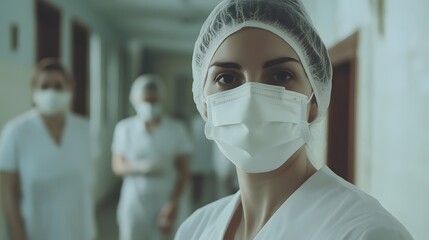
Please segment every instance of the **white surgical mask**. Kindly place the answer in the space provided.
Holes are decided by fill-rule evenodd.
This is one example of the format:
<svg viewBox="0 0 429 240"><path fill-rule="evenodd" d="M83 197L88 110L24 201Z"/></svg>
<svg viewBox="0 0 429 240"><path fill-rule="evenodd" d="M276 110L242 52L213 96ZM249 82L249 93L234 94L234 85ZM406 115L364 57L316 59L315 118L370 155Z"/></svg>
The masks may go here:
<svg viewBox="0 0 429 240"><path fill-rule="evenodd" d="M137 113L137 114L144 122L149 121L155 119L155 118L160 116L162 112L162 108L161 105L157 104L153 104L146 102L140 102L136 104L135 105L135 109Z"/></svg>
<svg viewBox="0 0 429 240"><path fill-rule="evenodd" d="M53 115L61 113L64 113L68 111L70 107L71 97L71 93L68 91L60 91L52 89L48 89L46 90L36 90L33 94L33 100L37 108L42 114L47 115Z"/></svg>
<svg viewBox="0 0 429 240"><path fill-rule="evenodd" d="M246 83L241 86L231 90L207 96L207 110L208 118L205 129L206 137L215 141L222 153L244 172L251 173L269 172L278 168L282 165L299 149L310 139L310 132L307 120L307 105L311 99L304 95L296 92L286 90L282 87L258 83Z"/></svg>

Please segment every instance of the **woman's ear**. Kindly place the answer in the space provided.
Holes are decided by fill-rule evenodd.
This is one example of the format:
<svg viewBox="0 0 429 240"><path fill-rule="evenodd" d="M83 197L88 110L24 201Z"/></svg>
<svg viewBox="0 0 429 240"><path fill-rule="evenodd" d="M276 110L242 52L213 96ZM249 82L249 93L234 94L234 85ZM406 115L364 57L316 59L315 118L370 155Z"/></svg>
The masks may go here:
<svg viewBox="0 0 429 240"><path fill-rule="evenodd" d="M318 113L318 108L316 98L314 97L311 101L310 103L308 119L308 123L309 123L313 122L316 118Z"/></svg>

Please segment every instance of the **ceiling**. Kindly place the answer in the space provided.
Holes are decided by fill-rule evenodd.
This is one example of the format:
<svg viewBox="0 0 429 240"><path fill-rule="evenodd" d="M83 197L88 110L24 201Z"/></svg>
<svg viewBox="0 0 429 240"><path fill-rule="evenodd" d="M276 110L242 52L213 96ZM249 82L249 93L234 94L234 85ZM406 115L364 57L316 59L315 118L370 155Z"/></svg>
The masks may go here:
<svg viewBox="0 0 429 240"><path fill-rule="evenodd" d="M130 42L139 43L146 47L189 52L192 51L193 46L203 23L212 10L221 0L89 0L98 10L103 12L109 20L125 33Z"/></svg>

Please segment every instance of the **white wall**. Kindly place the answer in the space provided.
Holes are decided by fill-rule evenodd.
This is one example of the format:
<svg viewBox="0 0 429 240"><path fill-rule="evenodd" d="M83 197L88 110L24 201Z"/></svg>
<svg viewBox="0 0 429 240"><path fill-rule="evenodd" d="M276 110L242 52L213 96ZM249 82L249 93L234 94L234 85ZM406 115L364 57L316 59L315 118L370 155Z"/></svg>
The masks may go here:
<svg viewBox="0 0 429 240"><path fill-rule="evenodd" d="M429 76L428 72L429 60L429 23L427 19L427 9L429 9L429 2L424 0L416 0L409 3L399 0L385 1L385 35L379 33L377 14L373 1L350 1L330 0L325 2L305 0L305 4L315 24L328 46L332 46L357 30L360 31L358 55L357 117L356 142L357 185L374 196L394 215L403 223L416 239L426 239L429 235L429 210L426 206L429 201L429 176L426 171L429 167L429 156L427 149L429 128L427 124L429 117L426 104L429 100Z"/></svg>
<svg viewBox="0 0 429 240"><path fill-rule="evenodd" d="M373 192L384 204L389 209L404 222L416 239L426 239L429 235L429 210L426 206L429 201L429 176L426 171L429 167L429 155L427 151L429 127L427 123L429 119L429 113L426 109L429 101L429 77L428 73L429 59L429 23L427 19L427 9L429 9L429 2L422 0L407 4L403 1L395 0L386 2L386 28L385 37L380 39L375 47L376 51L374 106L374 139Z"/></svg>
<svg viewBox="0 0 429 240"><path fill-rule="evenodd" d="M90 113L91 117L90 120L91 128L95 150L95 173L97 177L95 192L95 198L99 203L110 197L111 192L119 185L119 178L115 177L111 169L111 153L110 149L113 132L114 127L119 118L118 113L118 104L121 93L116 85L120 85L121 81L119 74L118 56L114 53L118 50L103 43L98 35L94 34L91 38L90 43L90 63L91 67L90 72L91 86Z"/></svg>
<svg viewBox="0 0 429 240"><path fill-rule="evenodd" d="M2 0L0 3L0 59L5 60L8 62L18 63L23 66L31 67L35 58L34 43L35 30L34 29L34 1L18 0ZM13 52L10 48L10 37L9 33L11 24L16 24L19 28L19 43L18 41L19 48L17 52Z"/></svg>
<svg viewBox="0 0 429 240"><path fill-rule="evenodd" d="M27 110L31 107L31 102L29 86L33 61L31 60L35 58L34 51L34 43L33 38L34 34L32 5L33 1L4 0L0 2L0 128L11 118ZM10 37L9 33L11 24L16 24L19 28L19 35L18 50L15 52L10 49ZM6 229L3 214L3 208L0 207L0 239L6 239ZM1 203L1 197L0 195L0 205Z"/></svg>
<svg viewBox="0 0 429 240"><path fill-rule="evenodd" d="M33 39L35 34L33 16L33 1L13 0L4 0L0 2L0 127L2 127L11 116L15 116L31 107L31 99L29 95L30 90L29 86L31 73L33 64L33 59L35 58L34 43ZM19 34L18 51L13 51L10 47L10 27L13 23L19 27Z"/></svg>

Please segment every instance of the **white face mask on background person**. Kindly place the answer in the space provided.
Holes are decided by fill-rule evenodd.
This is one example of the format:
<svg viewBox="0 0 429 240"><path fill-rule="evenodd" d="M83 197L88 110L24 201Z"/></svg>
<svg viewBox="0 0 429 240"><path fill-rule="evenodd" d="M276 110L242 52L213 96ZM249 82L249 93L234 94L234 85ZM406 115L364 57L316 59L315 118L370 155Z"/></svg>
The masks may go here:
<svg viewBox="0 0 429 240"><path fill-rule="evenodd" d="M33 96L33 100L37 108L42 114L47 115L53 115L67 112L69 110L71 101L71 93L68 91L60 91L52 89L48 89L44 90L38 90L34 91Z"/></svg>
<svg viewBox="0 0 429 240"><path fill-rule="evenodd" d="M207 120L205 128L205 133L207 138L215 141L222 153L239 168L243 171L249 173L259 173L273 171L282 165L301 147L310 140L310 132L307 120L307 105L311 99L302 94L287 90L282 87L250 82L231 90L214 94L207 97Z"/></svg>
<svg viewBox="0 0 429 240"><path fill-rule="evenodd" d="M144 122L149 121L155 119L155 118L160 116L162 112L162 108L160 104L153 104L146 102L140 102L135 105L135 109L137 113L138 117L140 117Z"/></svg>

